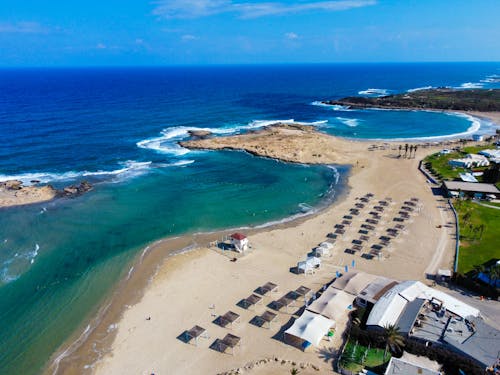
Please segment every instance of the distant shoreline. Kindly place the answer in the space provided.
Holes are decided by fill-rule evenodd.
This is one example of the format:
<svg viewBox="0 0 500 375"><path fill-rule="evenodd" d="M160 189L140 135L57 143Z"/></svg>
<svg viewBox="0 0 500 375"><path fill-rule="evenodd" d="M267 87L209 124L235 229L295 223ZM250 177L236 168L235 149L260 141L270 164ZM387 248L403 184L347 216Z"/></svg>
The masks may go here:
<svg viewBox="0 0 500 375"><path fill-rule="evenodd" d="M366 109L370 108L391 109L426 110L461 111L467 111L490 112L500 111L500 89L461 89L438 88L436 89L425 89L393 95L387 95L376 97L355 96L347 97L337 100L330 100L322 101L323 104L328 105L346 106L357 109Z"/></svg>

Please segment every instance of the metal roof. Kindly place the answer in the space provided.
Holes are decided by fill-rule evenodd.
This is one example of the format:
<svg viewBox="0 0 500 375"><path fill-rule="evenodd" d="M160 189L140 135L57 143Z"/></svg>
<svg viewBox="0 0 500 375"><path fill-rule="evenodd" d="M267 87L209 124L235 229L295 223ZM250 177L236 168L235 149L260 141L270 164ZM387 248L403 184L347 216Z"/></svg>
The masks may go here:
<svg viewBox="0 0 500 375"><path fill-rule="evenodd" d="M457 191L458 190L472 192L474 192L500 194L500 190L496 186L492 184L480 183L465 182L457 181L444 181L444 186L445 184L446 189L451 190Z"/></svg>

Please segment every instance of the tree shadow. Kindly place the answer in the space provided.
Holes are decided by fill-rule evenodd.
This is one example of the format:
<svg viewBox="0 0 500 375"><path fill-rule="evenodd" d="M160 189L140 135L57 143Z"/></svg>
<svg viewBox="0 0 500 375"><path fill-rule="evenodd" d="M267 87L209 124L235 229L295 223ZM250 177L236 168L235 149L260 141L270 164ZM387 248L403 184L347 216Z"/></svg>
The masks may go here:
<svg viewBox="0 0 500 375"><path fill-rule="evenodd" d="M332 348L324 348L318 350L318 357L324 361L326 363L331 362L332 366L332 368L334 368L334 364L339 355L339 350Z"/></svg>

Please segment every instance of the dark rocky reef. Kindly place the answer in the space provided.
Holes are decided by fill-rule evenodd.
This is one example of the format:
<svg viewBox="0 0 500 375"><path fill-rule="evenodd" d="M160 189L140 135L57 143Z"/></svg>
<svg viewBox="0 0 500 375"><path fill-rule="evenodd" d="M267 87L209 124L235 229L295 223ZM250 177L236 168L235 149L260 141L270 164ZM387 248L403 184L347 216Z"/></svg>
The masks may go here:
<svg viewBox="0 0 500 375"><path fill-rule="evenodd" d="M371 108L404 109L425 109L448 110L477 111L487 112L500 111L500 89L470 89L462 90L447 88L438 88L436 89L420 90L406 93L379 97L348 97L338 100L323 101L323 104L348 106L351 108Z"/></svg>
<svg viewBox="0 0 500 375"><path fill-rule="evenodd" d="M57 196L60 197L72 198L78 196L79 196L91 190L92 190L92 185L86 181L82 181L79 185L71 185L57 191Z"/></svg>
<svg viewBox="0 0 500 375"><path fill-rule="evenodd" d="M209 131L203 130L189 130L188 133L191 138L196 140L197 139L205 139L211 136L213 134Z"/></svg>

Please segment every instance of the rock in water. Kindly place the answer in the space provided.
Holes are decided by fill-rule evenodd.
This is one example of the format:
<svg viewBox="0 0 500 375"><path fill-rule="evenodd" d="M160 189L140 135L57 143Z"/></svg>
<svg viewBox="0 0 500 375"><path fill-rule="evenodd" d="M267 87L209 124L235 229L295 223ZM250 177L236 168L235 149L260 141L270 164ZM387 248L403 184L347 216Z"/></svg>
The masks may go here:
<svg viewBox="0 0 500 375"><path fill-rule="evenodd" d="M205 139L212 135L213 134L209 131L203 130L189 130L188 133L191 138L196 139Z"/></svg>

